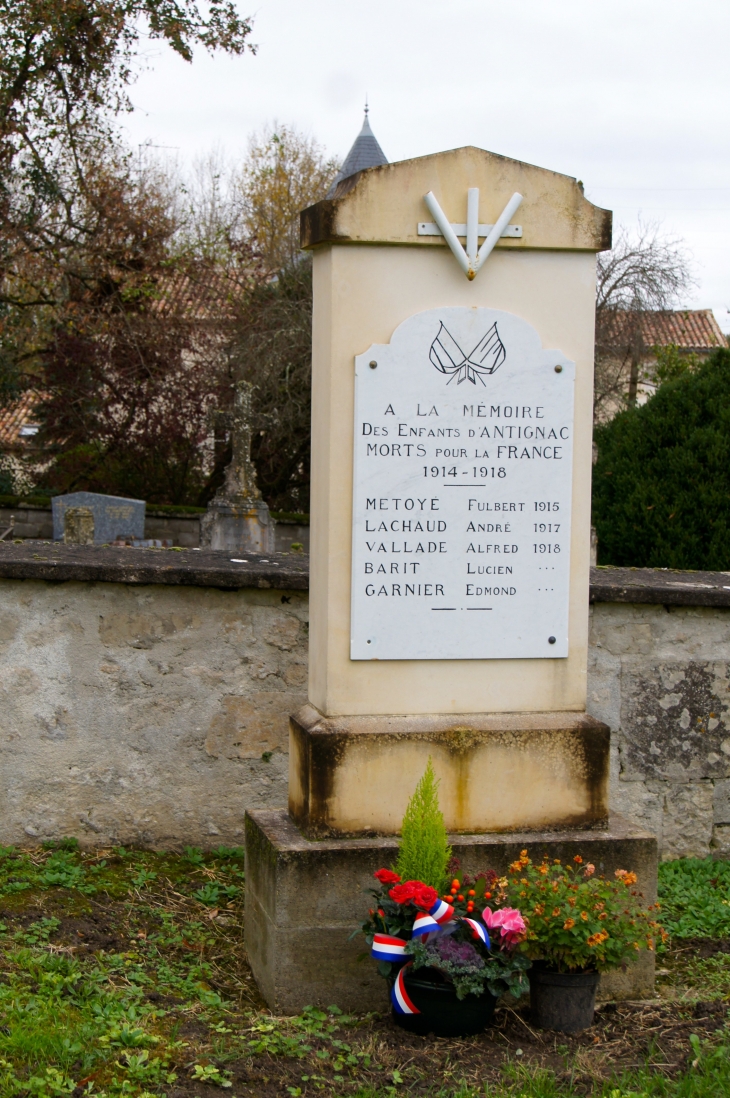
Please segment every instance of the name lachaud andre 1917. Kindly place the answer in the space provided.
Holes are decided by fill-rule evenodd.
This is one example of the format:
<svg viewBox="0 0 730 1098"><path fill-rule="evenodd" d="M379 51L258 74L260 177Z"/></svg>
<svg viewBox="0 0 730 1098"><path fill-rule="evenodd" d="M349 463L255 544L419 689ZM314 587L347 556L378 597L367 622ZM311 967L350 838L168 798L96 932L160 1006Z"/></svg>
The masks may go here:
<svg viewBox="0 0 730 1098"><path fill-rule="evenodd" d="M567 654L574 365L558 351L543 351L536 331L518 316L486 309L448 308L417 314L399 326L388 345L374 345L356 360L351 658L358 659L559 657Z"/></svg>

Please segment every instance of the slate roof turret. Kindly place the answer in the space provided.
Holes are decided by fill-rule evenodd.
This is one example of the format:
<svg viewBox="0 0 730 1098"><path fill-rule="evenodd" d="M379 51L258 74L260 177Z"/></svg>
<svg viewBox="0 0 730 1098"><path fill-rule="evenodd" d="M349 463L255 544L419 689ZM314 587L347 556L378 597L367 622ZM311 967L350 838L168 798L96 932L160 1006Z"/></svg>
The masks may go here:
<svg viewBox="0 0 730 1098"><path fill-rule="evenodd" d="M371 129L368 116L369 111L366 105L363 125L341 168L327 193L327 198L332 198L339 183L360 171L389 163Z"/></svg>

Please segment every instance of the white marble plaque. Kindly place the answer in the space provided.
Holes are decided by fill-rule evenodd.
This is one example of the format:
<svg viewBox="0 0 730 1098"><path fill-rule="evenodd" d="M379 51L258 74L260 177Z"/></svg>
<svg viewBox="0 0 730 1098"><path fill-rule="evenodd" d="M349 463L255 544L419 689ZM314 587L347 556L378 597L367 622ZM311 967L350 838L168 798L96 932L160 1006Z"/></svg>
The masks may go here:
<svg viewBox="0 0 730 1098"><path fill-rule="evenodd" d="M484 308L447 307L416 314L397 327L388 345L374 345L356 359L351 630L351 659L473 659L567 657L568 623L572 471L574 366L559 350L544 350L533 326L513 314Z"/></svg>

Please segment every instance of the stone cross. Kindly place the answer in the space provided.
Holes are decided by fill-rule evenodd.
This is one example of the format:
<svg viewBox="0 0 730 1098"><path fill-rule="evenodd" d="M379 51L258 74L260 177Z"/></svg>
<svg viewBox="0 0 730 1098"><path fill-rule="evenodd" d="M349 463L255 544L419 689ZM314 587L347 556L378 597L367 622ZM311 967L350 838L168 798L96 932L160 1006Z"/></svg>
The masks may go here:
<svg viewBox="0 0 730 1098"><path fill-rule="evenodd" d="M255 468L251 459L252 384L240 378L237 383L231 420L232 459L226 468L224 482L208 505L207 512L201 519L201 547L228 551L272 553L275 548L275 523L257 485Z"/></svg>
<svg viewBox="0 0 730 1098"><path fill-rule="evenodd" d="M218 492L217 497L231 502L246 499L261 499L261 492L257 485L255 468L251 459L252 426L252 384L242 379L237 382L231 422L232 459L225 471L225 480Z"/></svg>

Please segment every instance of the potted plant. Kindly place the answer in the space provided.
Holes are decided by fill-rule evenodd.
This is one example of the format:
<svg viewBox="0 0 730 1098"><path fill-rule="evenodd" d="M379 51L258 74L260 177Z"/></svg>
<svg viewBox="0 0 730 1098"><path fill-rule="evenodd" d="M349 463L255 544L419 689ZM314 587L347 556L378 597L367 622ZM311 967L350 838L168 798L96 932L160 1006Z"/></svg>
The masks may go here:
<svg viewBox="0 0 730 1098"><path fill-rule="evenodd" d="M533 962L529 974L531 1005L534 1019L540 1027L568 1033L579 1032L593 1023L596 989L600 973L624 967L643 949L653 950L658 937L666 940L666 933L653 916L659 905L643 907L641 894L633 887L638 880L635 873L618 868L612 880L595 874L595 867L576 854L571 865L545 859L534 864L524 849L517 860L510 865L507 877L497 894L500 900L520 905L527 927L518 948Z"/></svg>
<svg viewBox="0 0 730 1098"><path fill-rule="evenodd" d="M378 886L370 891L375 901L362 928L381 974L389 983L394 1021L409 1031L440 1036L463 1036L481 1032L490 1021L499 996L508 990L518 996L528 989L525 974L530 961L516 949L526 929L518 910L491 906L496 873L484 873L472 881L468 876L448 878L451 852L438 802L437 784L430 759L427 769L408 805L402 825L402 835L396 867L375 872Z"/></svg>

